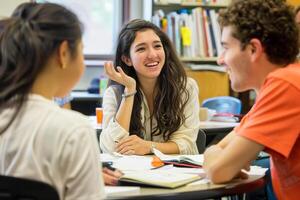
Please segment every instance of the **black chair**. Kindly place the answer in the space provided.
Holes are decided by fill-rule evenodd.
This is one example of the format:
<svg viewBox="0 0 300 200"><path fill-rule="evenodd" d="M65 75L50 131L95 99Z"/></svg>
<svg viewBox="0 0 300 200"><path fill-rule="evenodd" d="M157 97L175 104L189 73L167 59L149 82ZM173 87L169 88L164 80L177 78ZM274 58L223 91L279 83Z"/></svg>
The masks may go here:
<svg viewBox="0 0 300 200"><path fill-rule="evenodd" d="M196 142L199 154L200 154L204 153L206 146L206 134L203 130L199 129L199 130Z"/></svg>
<svg viewBox="0 0 300 200"><path fill-rule="evenodd" d="M59 200L59 196L57 192L53 187L48 184L41 182L38 181L21 178L0 175L0 199L3 200Z"/></svg>

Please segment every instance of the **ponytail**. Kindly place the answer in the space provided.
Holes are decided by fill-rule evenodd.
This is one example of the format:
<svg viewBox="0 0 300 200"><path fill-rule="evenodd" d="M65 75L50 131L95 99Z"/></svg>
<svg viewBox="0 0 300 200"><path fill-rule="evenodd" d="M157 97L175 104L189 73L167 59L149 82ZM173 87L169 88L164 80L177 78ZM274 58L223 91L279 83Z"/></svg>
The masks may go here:
<svg viewBox="0 0 300 200"><path fill-rule="evenodd" d="M30 3L23 3L14 12L11 18L0 21L3 26L0 36L0 113L8 107L12 107L15 111L7 126L2 130L0 130L0 134L4 132L10 125L25 101L37 76L42 70L51 55L53 55L63 41L67 41L71 52L71 56L76 56L76 47L79 40L81 39L82 31L81 25L76 15L60 5L48 3L44 4Z"/></svg>

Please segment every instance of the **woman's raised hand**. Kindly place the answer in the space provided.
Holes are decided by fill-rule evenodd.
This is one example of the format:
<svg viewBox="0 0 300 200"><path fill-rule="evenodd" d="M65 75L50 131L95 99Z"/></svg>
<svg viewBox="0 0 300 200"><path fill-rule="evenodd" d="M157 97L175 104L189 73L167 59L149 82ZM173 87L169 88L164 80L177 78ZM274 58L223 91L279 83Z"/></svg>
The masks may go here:
<svg viewBox="0 0 300 200"><path fill-rule="evenodd" d="M112 62L110 60L109 62L105 62L104 65L105 72L111 80L112 80L119 83L120 84L124 85L125 88L129 91L135 91L136 89L136 83L135 79L125 74L125 73L122 69L122 68L118 66L117 68L117 72L115 69Z"/></svg>

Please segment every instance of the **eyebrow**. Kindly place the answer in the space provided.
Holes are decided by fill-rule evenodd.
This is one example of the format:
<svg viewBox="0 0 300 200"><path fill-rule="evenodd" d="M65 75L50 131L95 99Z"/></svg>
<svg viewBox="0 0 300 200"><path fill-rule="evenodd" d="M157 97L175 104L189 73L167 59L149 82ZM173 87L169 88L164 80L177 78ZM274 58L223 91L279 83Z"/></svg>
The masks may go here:
<svg viewBox="0 0 300 200"><path fill-rule="evenodd" d="M142 46L146 45L146 43L140 43L136 45L135 48L138 48ZM161 44L163 43L159 40L157 40L152 42L155 44L159 44L157 43Z"/></svg>

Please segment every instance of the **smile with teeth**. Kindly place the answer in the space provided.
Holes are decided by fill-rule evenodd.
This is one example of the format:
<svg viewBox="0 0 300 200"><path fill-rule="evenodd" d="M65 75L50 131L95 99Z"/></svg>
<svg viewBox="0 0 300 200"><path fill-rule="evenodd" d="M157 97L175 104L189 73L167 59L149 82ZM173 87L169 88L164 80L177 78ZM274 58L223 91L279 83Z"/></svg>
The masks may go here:
<svg viewBox="0 0 300 200"><path fill-rule="evenodd" d="M151 67L155 67L160 63L158 62L151 62L153 63L149 63L144 66Z"/></svg>

